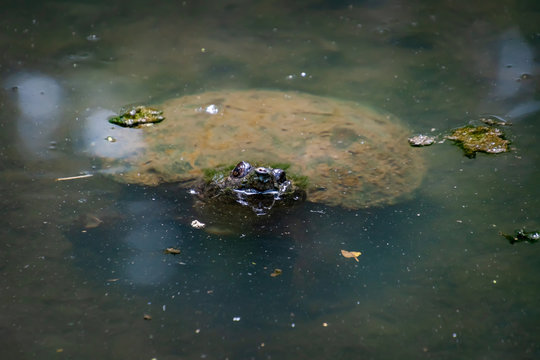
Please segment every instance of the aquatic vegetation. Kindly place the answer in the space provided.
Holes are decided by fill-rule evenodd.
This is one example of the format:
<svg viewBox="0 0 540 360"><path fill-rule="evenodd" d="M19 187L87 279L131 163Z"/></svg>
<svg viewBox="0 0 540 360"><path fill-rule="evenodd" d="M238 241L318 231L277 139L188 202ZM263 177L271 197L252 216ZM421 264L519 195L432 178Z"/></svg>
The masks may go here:
<svg viewBox="0 0 540 360"><path fill-rule="evenodd" d="M505 139L503 131L498 128L483 126L466 126L454 130L450 135L446 137L446 138L455 142L463 149L465 155L470 158L474 158L477 152L483 152L493 154L497 154L509 151L509 141Z"/></svg>
<svg viewBox="0 0 540 360"><path fill-rule="evenodd" d="M162 115L163 113L162 111L144 106L135 106L127 110L122 111L120 115L109 118L108 120L110 123L124 127L139 127L152 124L161 122L165 119Z"/></svg>
<svg viewBox="0 0 540 360"><path fill-rule="evenodd" d="M538 231L525 231L524 229L520 229L515 231L514 235L508 234L507 234L500 232L500 235L506 238L510 243L510 244L514 244L520 242L537 243L540 239L540 232Z"/></svg>

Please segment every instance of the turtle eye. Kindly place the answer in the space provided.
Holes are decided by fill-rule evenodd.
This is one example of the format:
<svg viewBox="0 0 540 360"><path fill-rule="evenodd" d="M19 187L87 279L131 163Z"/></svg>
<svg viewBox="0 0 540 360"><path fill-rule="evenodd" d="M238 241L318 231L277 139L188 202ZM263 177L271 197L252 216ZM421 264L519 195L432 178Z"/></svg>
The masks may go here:
<svg viewBox="0 0 540 360"><path fill-rule="evenodd" d="M236 166L231 173L231 176L237 178L241 178L245 176L251 170L251 166L248 162L240 161Z"/></svg>
<svg viewBox="0 0 540 360"><path fill-rule="evenodd" d="M273 171L272 172L275 179L278 183L281 183L285 181L286 179L286 174L284 170L280 169L273 169Z"/></svg>

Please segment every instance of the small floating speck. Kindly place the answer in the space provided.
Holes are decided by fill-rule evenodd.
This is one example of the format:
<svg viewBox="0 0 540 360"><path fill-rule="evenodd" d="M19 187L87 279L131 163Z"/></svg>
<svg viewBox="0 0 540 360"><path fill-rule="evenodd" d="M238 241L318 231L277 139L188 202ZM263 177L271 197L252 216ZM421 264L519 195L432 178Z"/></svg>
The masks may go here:
<svg viewBox="0 0 540 360"><path fill-rule="evenodd" d="M85 38L89 41L95 42L100 40L100 37L95 34L91 34L89 35Z"/></svg>
<svg viewBox="0 0 540 360"><path fill-rule="evenodd" d="M116 142L116 139L115 138L111 136L108 136L104 139L107 140L107 141L112 143Z"/></svg>
<svg viewBox="0 0 540 360"><path fill-rule="evenodd" d="M408 139L409 144L412 146L419 147L432 145L435 141L435 138L430 136L419 134Z"/></svg>
<svg viewBox="0 0 540 360"><path fill-rule="evenodd" d="M213 115L217 114L219 111L219 109L217 105L211 104L206 107L205 112Z"/></svg>
<svg viewBox="0 0 540 360"><path fill-rule="evenodd" d="M193 220L191 223L191 225L193 228L200 229L205 227L205 223L203 223L197 220Z"/></svg>
<svg viewBox="0 0 540 360"><path fill-rule="evenodd" d="M233 320L235 322L239 322L241 319L241 317L237 316L238 317L233 317L232 321Z"/></svg>

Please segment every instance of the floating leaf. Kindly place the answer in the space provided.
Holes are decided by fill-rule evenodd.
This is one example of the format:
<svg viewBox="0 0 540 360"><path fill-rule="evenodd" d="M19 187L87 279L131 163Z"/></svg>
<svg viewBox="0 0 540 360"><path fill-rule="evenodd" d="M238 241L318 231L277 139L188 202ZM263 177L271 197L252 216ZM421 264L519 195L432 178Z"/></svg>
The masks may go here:
<svg viewBox="0 0 540 360"><path fill-rule="evenodd" d="M85 226L84 224L85 229L89 229L96 228L102 224L103 222L102 220L95 216L91 214L87 214L85 220Z"/></svg>
<svg viewBox="0 0 540 360"><path fill-rule="evenodd" d="M162 116L163 112L162 111L144 106L135 106L122 112L120 115L109 118L110 123L124 127L136 128L150 125L154 123L158 123L166 119Z"/></svg>
<svg viewBox="0 0 540 360"><path fill-rule="evenodd" d="M341 253L344 257L349 258L353 258L358 262L359 262L358 257L359 256L363 253L355 251L353 251L341 250Z"/></svg>
<svg viewBox="0 0 540 360"><path fill-rule="evenodd" d="M179 249L171 247L170 247L168 248L167 248L163 251L165 255L166 254L171 254L175 255L180 254L181 251Z"/></svg>
<svg viewBox="0 0 540 360"><path fill-rule="evenodd" d="M272 277L276 277L282 274L282 270L277 268L269 275Z"/></svg>

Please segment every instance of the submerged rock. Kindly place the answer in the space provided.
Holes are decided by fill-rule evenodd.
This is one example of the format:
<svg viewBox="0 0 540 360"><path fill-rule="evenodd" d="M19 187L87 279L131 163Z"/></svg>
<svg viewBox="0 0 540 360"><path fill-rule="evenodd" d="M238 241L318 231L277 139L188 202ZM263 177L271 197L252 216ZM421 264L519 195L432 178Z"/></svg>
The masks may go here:
<svg viewBox="0 0 540 360"><path fill-rule="evenodd" d="M454 130L450 135L446 137L446 138L455 142L462 148L466 156L470 158L474 158L477 152L483 152L493 154L497 154L509 151L508 150L509 141L505 139L503 131L498 128L496 128L485 126L466 126Z"/></svg>

